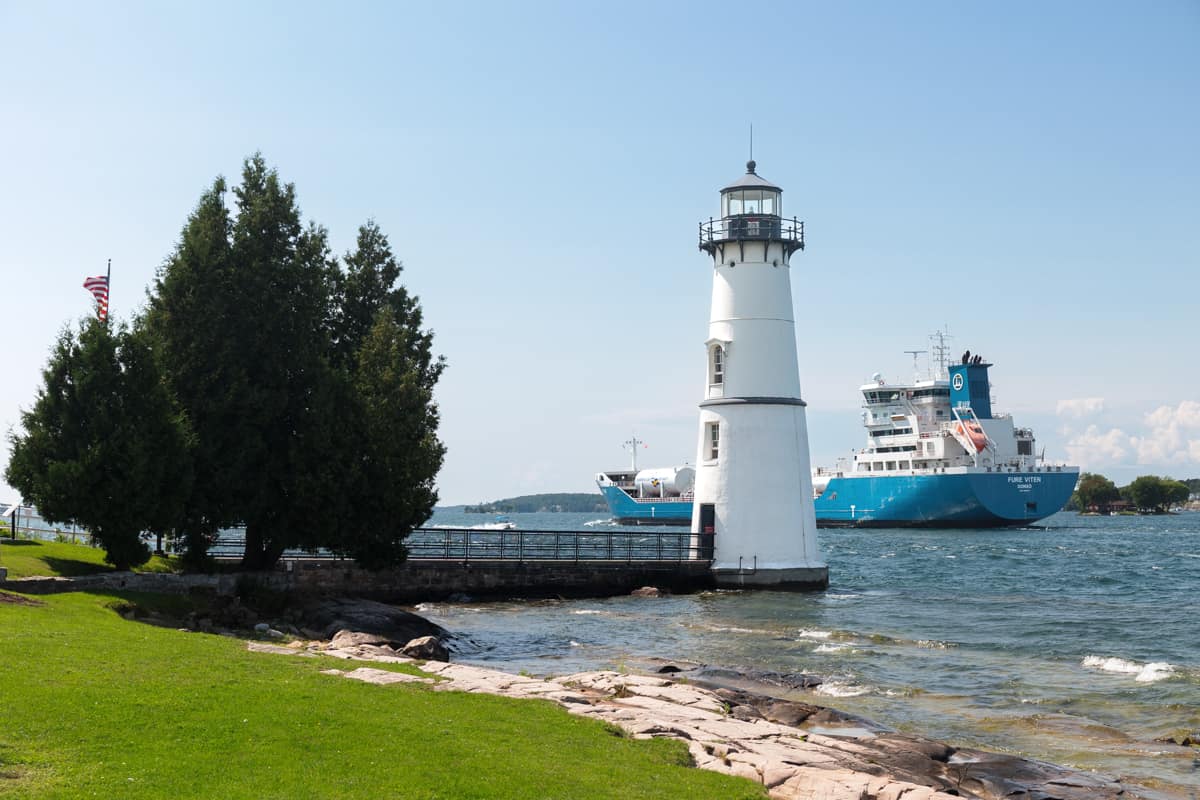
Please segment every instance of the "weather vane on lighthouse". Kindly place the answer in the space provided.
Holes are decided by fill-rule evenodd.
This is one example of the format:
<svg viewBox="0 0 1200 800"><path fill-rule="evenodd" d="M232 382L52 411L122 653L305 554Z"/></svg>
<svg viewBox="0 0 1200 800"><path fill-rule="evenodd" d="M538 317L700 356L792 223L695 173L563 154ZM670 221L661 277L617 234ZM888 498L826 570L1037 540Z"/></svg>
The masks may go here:
<svg viewBox="0 0 1200 800"><path fill-rule="evenodd" d="M692 525L693 534L711 534L712 569L719 586L767 586L816 589L828 586L828 569L818 550L805 407L801 398L790 278L791 256L805 247L803 222L782 217L781 188L758 176L752 157L743 176L721 191L721 218L699 223L699 247L711 256L714 274L708 334L706 380L701 410Z"/></svg>

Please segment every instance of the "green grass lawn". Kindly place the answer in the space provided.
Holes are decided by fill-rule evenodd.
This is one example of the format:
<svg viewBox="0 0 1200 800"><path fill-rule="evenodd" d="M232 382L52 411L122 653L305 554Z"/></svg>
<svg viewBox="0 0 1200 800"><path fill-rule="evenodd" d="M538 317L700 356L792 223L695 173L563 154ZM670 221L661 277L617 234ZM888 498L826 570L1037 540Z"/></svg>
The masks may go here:
<svg viewBox="0 0 1200 800"><path fill-rule="evenodd" d="M16 604L0 596L0 798L495 798L762 798L765 792L750 782L684 766L688 760L683 743L668 740L634 741L597 722L575 718L551 703L431 690L420 686L376 686L318 673L332 665L348 668L345 661L249 653L241 641L122 620L111 608L120 599L156 604L155 597L74 593L38 598L42 605Z"/></svg>
<svg viewBox="0 0 1200 800"><path fill-rule="evenodd" d="M37 576L78 576L114 570L112 566L104 563L104 550L85 545L25 539L12 540L5 538L0 540L0 566L6 567L10 578ZM176 571L176 558L155 556L136 570L143 572Z"/></svg>

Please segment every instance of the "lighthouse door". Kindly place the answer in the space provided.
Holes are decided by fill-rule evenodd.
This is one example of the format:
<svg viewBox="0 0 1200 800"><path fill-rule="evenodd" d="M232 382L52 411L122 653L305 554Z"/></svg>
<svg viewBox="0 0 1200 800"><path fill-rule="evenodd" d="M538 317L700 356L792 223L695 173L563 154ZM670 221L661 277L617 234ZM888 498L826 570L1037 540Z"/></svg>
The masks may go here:
<svg viewBox="0 0 1200 800"><path fill-rule="evenodd" d="M699 529L701 536L700 541L699 554L700 560L712 560L714 553L714 546L713 535L715 531L715 504L703 503L700 507L700 524Z"/></svg>

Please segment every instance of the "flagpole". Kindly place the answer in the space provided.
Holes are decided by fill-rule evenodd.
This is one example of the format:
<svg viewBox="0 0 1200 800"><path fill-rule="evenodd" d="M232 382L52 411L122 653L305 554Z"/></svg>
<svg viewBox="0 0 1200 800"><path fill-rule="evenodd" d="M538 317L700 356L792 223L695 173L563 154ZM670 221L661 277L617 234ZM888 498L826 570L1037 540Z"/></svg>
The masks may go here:
<svg viewBox="0 0 1200 800"><path fill-rule="evenodd" d="M107 261L106 287L108 294L108 312L106 315L105 321L106 327L109 323L109 319L111 316L111 257Z"/></svg>

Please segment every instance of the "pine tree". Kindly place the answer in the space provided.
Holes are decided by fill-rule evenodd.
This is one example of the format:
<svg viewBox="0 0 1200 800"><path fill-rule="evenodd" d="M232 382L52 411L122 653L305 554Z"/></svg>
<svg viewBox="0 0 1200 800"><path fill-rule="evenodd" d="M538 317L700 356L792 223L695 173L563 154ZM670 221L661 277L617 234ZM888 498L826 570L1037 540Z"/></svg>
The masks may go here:
<svg viewBox="0 0 1200 800"><path fill-rule="evenodd" d="M151 344L146 335L120 327L114 334L107 325L93 320L83 323L76 332L64 330L43 373L44 383L31 410L22 413L23 432L12 435L12 453L5 478L51 522L80 524L91 531L96 541L105 549L107 561L122 570L145 562L150 554L140 535L144 531L163 533L173 528L182 510L192 479L189 430L162 379Z"/></svg>

